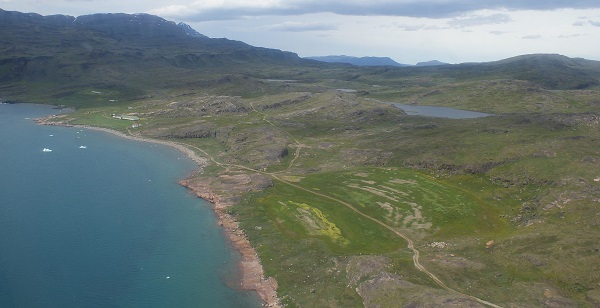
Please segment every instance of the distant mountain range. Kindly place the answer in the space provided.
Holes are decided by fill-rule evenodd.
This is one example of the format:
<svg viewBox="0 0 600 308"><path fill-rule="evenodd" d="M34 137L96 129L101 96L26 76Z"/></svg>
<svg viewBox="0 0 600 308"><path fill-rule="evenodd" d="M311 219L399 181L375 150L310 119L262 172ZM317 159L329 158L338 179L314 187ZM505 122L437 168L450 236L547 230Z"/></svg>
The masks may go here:
<svg viewBox="0 0 600 308"><path fill-rule="evenodd" d="M411 65L399 63L388 57L357 57L341 55L333 55L329 56L320 56L304 57L307 59L330 63L341 63L350 64L358 66L393 66L400 67L411 66ZM431 66L444 65L449 64L435 60L430 61L417 63L416 66Z"/></svg>
<svg viewBox="0 0 600 308"><path fill-rule="evenodd" d="M433 66L444 65L448 65L448 63L441 62L437 60L432 60L430 61L423 62L419 62L415 65L418 66Z"/></svg>
<svg viewBox="0 0 600 308"><path fill-rule="evenodd" d="M332 63L343 63L350 64L358 66L395 66L399 67L408 65L402 64L395 61L388 57L356 57L341 55L332 55L330 56L321 56L305 57L305 59L316 60L316 61Z"/></svg>
<svg viewBox="0 0 600 308"><path fill-rule="evenodd" d="M600 62L554 55L528 55L487 63L469 63L450 65L437 61L422 62L412 66L401 64L387 57L359 57L338 56L301 58L295 53L253 46L234 40L209 38L183 23L178 24L160 17L146 14L95 14L76 17L61 15L44 16L36 14L0 10L0 91L6 95L22 93L26 87L29 92L56 97L71 95L75 87L92 85L96 88L127 87L127 93L149 93L153 88L192 85L212 86L214 82L230 82L234 88L236 78L281 79L310 79L306 69L317 68L321 77L327 68L333 79L350 80L370 74L392 77L435 73L454 78L471 79L512 79L527 80L551 89L580 89L600 84ZM354 64L354 67L339 62Z"/></svg>

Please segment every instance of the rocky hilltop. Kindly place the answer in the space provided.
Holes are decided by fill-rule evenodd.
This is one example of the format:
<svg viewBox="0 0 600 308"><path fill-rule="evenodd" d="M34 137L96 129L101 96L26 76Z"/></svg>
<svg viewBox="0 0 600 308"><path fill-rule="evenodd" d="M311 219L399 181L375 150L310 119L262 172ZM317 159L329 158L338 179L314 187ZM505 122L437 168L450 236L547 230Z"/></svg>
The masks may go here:
<svg viewBox="0 0 600 308"><path fill-rule="evenodd" d="M148 14L134 14L114 13L83 15L78 17L63 15L53 15L45 16L34 13L23 13L11 11L7 11L0 9L0 25L17 27L38 26L63 28L84 29L98 31L114 37L123 36L162 37L183 37L187 36L200 37L206 37L195 31L188 24L168 21L160 17Z"/></svg>

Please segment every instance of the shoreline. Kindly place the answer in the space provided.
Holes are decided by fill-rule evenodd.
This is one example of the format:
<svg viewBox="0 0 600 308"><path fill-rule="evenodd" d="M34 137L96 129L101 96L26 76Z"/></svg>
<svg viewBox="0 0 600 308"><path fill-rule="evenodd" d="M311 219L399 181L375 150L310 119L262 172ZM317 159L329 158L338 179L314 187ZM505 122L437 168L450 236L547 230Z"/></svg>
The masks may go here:
<svg viewBox="0 0 600 308"><path fill-rule="evenodd" d="M277 283L273 277L264 278L264 270L255 249L251 245L243 230L239 228L239 222L225 211L228 206L220 202L220 197L209 190L205 188L201 190L190 184L191 177L179 181L180 185L185 187L197 197L211 203L213 211L215 214L219 225L224 231L233 248L237 250L241 255L241 259L238 265L240 272L239 282L241 290L252 291L256 291L263 303L264 307L280 307L279 300L276 293ZM173 147L195 162L197 166L193 173L196 173L208 165L208 159L199 156L187 146L176 142L131 135L126 134L112 129L85 125L75 125L64 122L49 122L50 119L56 119L57 115L51 115L45 117L34 119L35 123L42 125L48 125L81 128L109 133L128 140L153 143Z"/></svg>
<svg viewBox="0 0 600 308"><path fill-rule="evenodd" d="M240 254L242 258L239 265L241 274L240 285L241 289L246 290L252 290L256 291L263 302L263 306L270 307L281 307L276 293L277 283L273 277L265 277L262 265L256 251L251 245L243 230L239 226L239 222L232 217L226 210L229 206L220 201L220 197L204 187L200 187L193 185L191 179L185 179L178 183L193 192L196 196L213 204L213 210L217 218L220 227L224 229L231 244Z"/></svg>

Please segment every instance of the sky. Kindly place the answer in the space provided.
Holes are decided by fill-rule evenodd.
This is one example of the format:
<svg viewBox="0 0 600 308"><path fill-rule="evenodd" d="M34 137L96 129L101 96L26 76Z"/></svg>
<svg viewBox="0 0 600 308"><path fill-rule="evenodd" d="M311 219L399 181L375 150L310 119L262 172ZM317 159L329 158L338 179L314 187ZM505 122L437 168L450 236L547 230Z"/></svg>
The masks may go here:
<svg viewBox="0 0 600 308"><path fill-rule="evenodd" d="M210 37L238 40L256 46L279 49L297 53L300 57L334 55L389 57L400 63L413 64L424 61L437 60L448 63L483 62L499 60L523 54L542 53L554 53L600 61L600 0L592 0L363 0L123 0L0 0L0 8L11 11L32 12L43 15L62 14L74 16L98 13L147 13L160 16L168 20L187 23L199 32Z"/></svg>

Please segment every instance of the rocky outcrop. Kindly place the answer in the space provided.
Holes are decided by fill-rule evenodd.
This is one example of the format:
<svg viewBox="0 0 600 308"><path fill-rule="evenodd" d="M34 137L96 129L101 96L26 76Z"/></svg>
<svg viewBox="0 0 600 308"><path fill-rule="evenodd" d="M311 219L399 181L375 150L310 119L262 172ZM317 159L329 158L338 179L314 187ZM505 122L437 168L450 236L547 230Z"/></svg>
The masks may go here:
<svg viewBox="0 0 600 308"><path fill-rule="evenodd" d="M353 256L346 269L349 285L355 287L357 292L363 299L363 305L366 307L486 307L470 298L427 286L410 282L400 276L391 273L391 259L380 256Z"/></svg>
<svg viewBox="0 0 600 308"><path fill-rule="evenodd" d="M0 25L6 25L29 24L43 26L50 26L65 27L70 26L76 17L64 15L56 15L44 16L34 13L24 13L12 11L7 11L0 9Z"/></svg>

